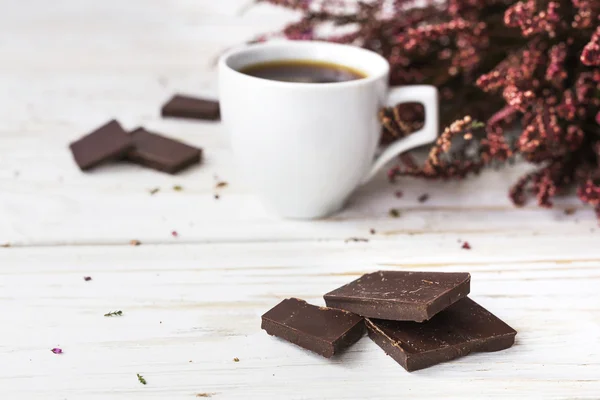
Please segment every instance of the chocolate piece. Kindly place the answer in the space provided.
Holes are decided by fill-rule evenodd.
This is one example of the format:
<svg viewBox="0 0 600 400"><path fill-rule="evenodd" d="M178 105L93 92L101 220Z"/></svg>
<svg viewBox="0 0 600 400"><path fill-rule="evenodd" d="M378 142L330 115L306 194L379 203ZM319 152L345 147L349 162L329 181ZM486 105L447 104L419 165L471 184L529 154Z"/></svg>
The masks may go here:
<svg viewBox="0 0 600 400"><path fill-rule="evenodd" d="M370 319L365 320L369 337L389 355L409 372L425 368L466 355L472 352L490 352L502 350L512 346L517 332L501 320L469 298L464 298L449 307L424 323Z"/></svg>
<svg viewBox="0 0 600 400"><path fill-rule="evenodd" d="M141 165L165 172L173 174L193 164L201 162L202 150L175 140L148 131L143 128L139 128L131 133L134 143L134 148L129 151L127 155L127 159Z"/></svg>
<svg viewBox="0 0 600 400"><path fill-rule="evenodd" d="M342 309L367 317L393 320L414 321L420 322L428 319L458 300L467 296L470 291L470 273L462 273L418 272L393 271L381 271L364 275L360 278L329 293L324 296L327 306Z"/></svg>
<svg viewBox="0 0 600 400"><path fill-rule="evenodd" d="M70 144L70 148L76 163L81 170L87 170L96 166L105 161L119 158L126 154L133 144L132 139L116 120L112 120L89 134Z"/></svg>
<svg viewBox="0 0 600 400"><path fill-rule="evenodd" d="M328 358L353 344L363 336L365 329L363 318L354 314L345 311L311 305L302 300L293 298L284 300L262 316L262 328L269 334L283 339Z"/></svg>
<svg viewBox="0 0 600 400"><path fill-rule="evenodd" d="M174 95L163 107L161 113L163 117L173 117L206 120L220 120L220 107L218 101L203 99L180 95Z"/></svg>

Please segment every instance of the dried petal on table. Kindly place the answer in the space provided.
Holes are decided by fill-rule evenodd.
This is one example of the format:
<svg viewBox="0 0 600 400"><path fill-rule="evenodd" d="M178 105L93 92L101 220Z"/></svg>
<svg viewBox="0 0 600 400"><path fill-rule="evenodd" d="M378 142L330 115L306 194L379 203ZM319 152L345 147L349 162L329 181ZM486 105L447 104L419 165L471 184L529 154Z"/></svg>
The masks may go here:
<svg viewBox="0 0 600 400"><path fill-rule="evenodd" d="M576 213L576 209L572 207L571 207L564 209L564 214L567 215L572 215Z"/></svg>
<svg viewBox="0 0 600 400"><path fill-rule="evenodd" d="M107 317L122 316L123 314L124 313L120 310L116 311L115 311L104 314L105 317Z"/></svg>
<svg viewBox="0 0 600 400"><path fill-rule="evenodd" d="M349 238L345 239L345 243L352 242L369 242L369 240L365 238L361 238L353 237L351 238Z"/></svg>
<svg viewBox="0 0 600 400"><path fill-rule="evenodd" d="M138 373L137 375L136 373L139 382L144 385L148 384L147 383L147 382L143 376L142 376Z"/></svg>

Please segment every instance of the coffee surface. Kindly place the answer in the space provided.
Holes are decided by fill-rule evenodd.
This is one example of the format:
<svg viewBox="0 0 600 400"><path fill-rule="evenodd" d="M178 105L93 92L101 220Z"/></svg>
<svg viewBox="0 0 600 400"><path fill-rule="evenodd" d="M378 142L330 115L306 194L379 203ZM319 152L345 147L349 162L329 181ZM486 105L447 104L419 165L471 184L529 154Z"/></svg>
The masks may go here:
<svg viewBox="0 0 600 400"><path fill-rule="evenodd" d="M240 70L244 74L259 78L284 82L309 83L331 83L351 81L365 78L366 74L353 68L337 64L310 60L281 60L277 61L256 64L248 66Z"/></svg>

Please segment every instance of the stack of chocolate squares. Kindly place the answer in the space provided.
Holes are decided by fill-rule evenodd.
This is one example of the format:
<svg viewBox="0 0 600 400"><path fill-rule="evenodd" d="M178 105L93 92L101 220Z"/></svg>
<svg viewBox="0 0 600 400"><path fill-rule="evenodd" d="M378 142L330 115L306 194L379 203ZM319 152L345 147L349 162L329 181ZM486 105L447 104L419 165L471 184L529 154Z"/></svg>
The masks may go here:
<svg viewBox="0 0 600 400"><path fill-rule="evenodd" d="M364 275L358 279L324 295L327 307L318 307L294 298L284 300L262 316L262 328L269 333L328 358L349 347L361 338L366 330L370 338L390 356L409 372L425 368L475 352L490 352L502 350L512 346L517 332L467 296L470 291L470 273L380 271Z"/></svg>
<svg viewBox="0 0 600 400"><path fill-rule="evenodd" d="M192 165L200 163L202 159L202 149L197 148L154 132L149 131L141 127L129 132L125 131L118 121L112 120L76 141L70 144L70 148L76 163L82 171L87 171L102 164L123 160L166 173L175 174ZM174 95L162 108L161 113L162 117L186 118L215 121L220 118L220 110L219 103L215 101L180 95Z"/></svg>

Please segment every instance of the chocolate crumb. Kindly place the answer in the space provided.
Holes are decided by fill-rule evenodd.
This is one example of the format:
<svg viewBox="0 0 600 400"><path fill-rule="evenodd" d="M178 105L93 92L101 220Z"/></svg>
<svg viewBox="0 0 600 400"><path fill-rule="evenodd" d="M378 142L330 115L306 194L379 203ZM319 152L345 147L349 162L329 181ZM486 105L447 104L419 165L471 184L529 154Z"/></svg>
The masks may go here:
<svg viewBox="0 0 600 400"><path fill-rule="evenodd" d="M212 397L215 393L199 393L195 395L197 396L195 397L204 398L208 398Z"/></svg>
<svg viewBox="0 0 600 400"><path fill-rule="evenodd" d="M389 215L394 218L398 218L400 215L400 211L397 209L390 209L389 211Z"/></svg>
<svg viewBox="0 0 600 400"><path fill-rule="evenodd" d="M182 191L183 189L183 187L179 185L174 185L173 188L174 191Z"/></svg>
<svg viewBox="0 0 600 400"><path fill-rule="evenodd" d="M571 207L564 209L564 214L567 215L572 215L576 213L576 209L572 207Z"/></svg>
<svg viewBox="0 0 600 400"><path fill-rule="evenodd" d="M11 244L9 243L5 243L1 245L0 246L2 248L7 248L11 247Z"/></svg>
<svg viewBox="0 0 600 400"><path fill-rule="evenodd" d="M401 191L396 191L395 193L395 197L398 198L402 198L403 196L403 192Z"/></svg>
<svg viewBox="0 0 600 400"><path fill-rule="evenodd" d="M233 359L234 362L238 362L241 360L237 357L236 357L234 358Z"/></svg>
<svg viewBox="0 0 600 400"><path fill-rule="evenodd" d="M469 243L465 241L462 246L462 249L470 250L471 248L471 247Z"/></svg>
<svg viewBox="0 0 600 400"><path fill-rule="evenodd" d="M228 186L228 183L224 181L222 181L218 182L215 186L215 188L224 188Z"/></svg>
<svg viewBox="0 0 600 400"><path fill-rule="evenodd" d="M429 195L428 194L425 194L421 195L418 199L418 200L420 203L424 203L429 199Z"/></svg>
<svg viewBox="0 0 600 400"><path fill-rule="evenodd" d="M370 234L374 235L375 233L376 235L376 230L374 229L370 229Z"/></svg>
<svg viewBox="0 0 600 400"><path fill-rule="evenodd" d="M93 278L89 276L85 276L83 279L85 280L83 281L91 281L92 279Z"/></svg>
<svg viewBox="0 0 600 400"><path fill-rule="evenodd" d="M135 246L140 246L141 244L142 243L138 240L134 240L136 239L130 241L130 245Z"/></svg>
<svg viewBox="0 0 600 400"><path fill-rule="evenodd" d="M369 242L369 240L365 238L359 238L353 237L351 238L347 238L345 241L345 243L352 242Z"/></svg>
<svg viewBox="0 0 600 400"><path fill-rule="evenodd" d="M159 192L160 190L160 188L154 188L150 190L149 191L150 195L153 195Z"/></svg>

